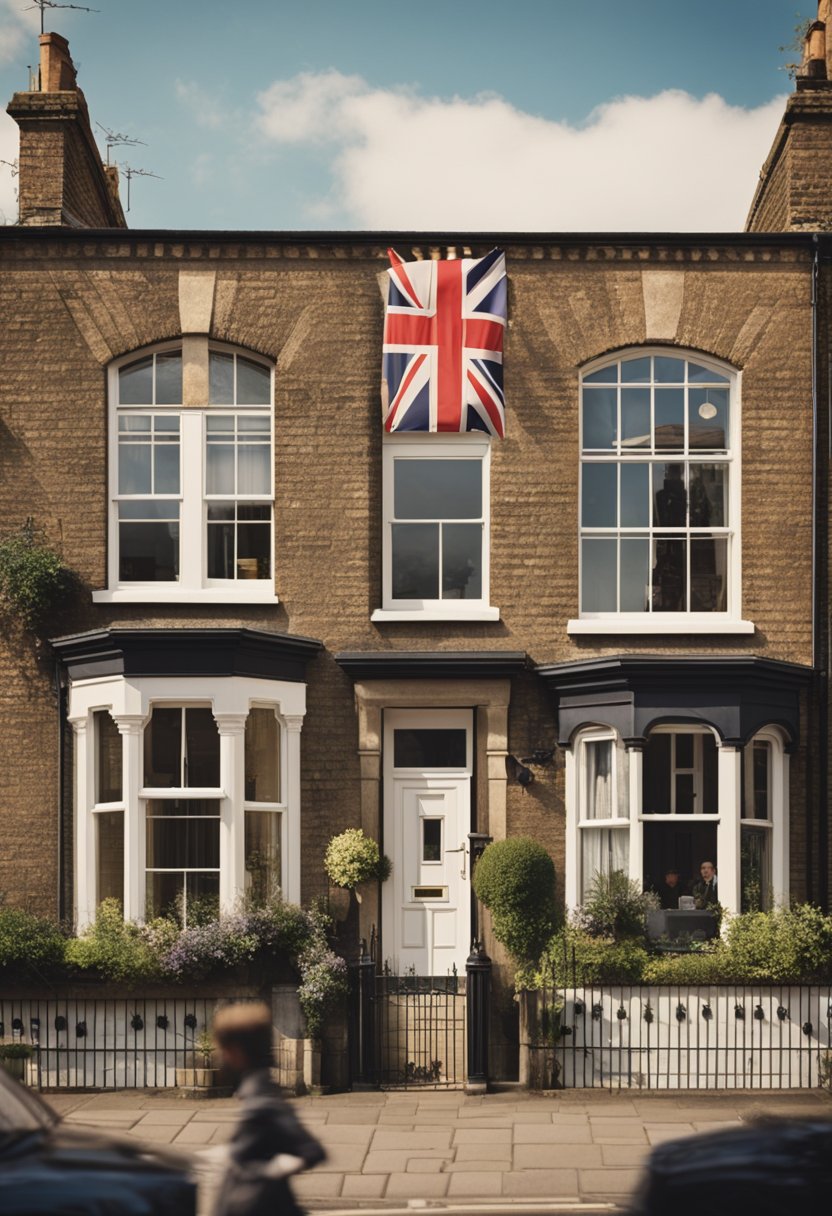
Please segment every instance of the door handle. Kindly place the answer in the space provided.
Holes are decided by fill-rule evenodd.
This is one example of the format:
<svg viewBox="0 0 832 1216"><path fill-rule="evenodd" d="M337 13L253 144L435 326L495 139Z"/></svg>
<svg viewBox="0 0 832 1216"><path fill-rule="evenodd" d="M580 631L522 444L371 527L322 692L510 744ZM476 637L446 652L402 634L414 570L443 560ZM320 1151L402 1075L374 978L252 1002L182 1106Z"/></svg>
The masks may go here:
<svg viewBox="0 0 832 1216"><path fill-rule="evenodd" d="M446 849L445 853L462 853L462 863L460 873L460 877L466 878L467 849L467 842L463 841L459 847L454 849Z"/></svg>

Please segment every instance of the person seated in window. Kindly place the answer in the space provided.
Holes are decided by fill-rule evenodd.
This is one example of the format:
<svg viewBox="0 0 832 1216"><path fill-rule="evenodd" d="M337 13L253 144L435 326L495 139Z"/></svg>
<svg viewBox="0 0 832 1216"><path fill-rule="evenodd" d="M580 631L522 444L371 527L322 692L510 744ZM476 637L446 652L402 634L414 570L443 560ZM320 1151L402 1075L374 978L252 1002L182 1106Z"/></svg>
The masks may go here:
<svg viewBox="0 0 832 1216"><path fill-rule="evenodd" d="M678 909L678 899L684 893L679 870L673 868L669 868L665 871L663 881L657 885L656 893L659 897L661 909Z"/></svg>
<svg viewBox="0 0 832 1216"><path fill-rule="evenodd" d="M719 901L717 887L717 877L716 868L713 862L709 860L701 862L700 871L700 878L693 883L691 893L695 901L696 908L701 910L718 907Z"/></svg>

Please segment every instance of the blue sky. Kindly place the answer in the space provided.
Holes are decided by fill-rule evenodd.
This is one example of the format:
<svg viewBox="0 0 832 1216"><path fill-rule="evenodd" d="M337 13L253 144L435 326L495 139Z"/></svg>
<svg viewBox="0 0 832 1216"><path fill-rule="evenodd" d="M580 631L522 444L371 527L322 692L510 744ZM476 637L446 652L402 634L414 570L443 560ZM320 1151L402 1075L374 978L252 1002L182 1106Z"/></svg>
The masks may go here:
<svg viewBox="0 0 832 1216"><path fill-rule="evenodd" d="M130 226L249 228L348 227L739 228L790 84L778 46L791 40L796 20L817 13L813 0L533 0L420 0L278 0L243 3L92 0L101 13L48 12L46 25L68 36L94 120L147 141L148 146L116 152L118 158L160 174L163 180L134 179ZM24 12L26 0L0 0L0 80L5 98L26 85L26 67L37 55L36 13ZM0 128L0 158L12 159L14 130L8 118ZM0 205L9 214L9 174L1 174Z"/></svg>

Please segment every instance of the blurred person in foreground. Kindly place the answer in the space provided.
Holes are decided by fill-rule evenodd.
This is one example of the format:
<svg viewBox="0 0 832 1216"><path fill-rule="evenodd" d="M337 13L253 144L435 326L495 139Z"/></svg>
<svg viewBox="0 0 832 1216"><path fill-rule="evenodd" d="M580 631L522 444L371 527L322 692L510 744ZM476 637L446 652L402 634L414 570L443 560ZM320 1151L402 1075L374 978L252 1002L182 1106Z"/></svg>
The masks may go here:
<svg viewBox="0 0 832 1216"><path fill-rule="evenodd" d="M301 1210L295 1202L288 1178L325 1160L324 1149L304 1128L272 1079L271 1070L273 1062L271 1013L264 1003L231 1005L218 1011L213 1028L222 1067L231 1077L241 1104L240 1116L229 1145L229 1161L214 1210L214 1216L301 1216Z"/></svg>

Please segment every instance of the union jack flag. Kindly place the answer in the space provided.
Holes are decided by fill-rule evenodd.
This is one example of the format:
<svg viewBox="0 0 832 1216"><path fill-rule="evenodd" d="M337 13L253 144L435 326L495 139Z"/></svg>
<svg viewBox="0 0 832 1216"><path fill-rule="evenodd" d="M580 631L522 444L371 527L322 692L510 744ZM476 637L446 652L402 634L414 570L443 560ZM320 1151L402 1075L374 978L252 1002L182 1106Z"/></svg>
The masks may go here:
<svg viewBox="0 0 832 1216"><path fill-rule="evenodd" d="M504 252L495 249L481 259L429 260L406 263L394 250L388 250L390 263L383 352L382 390L386 431L450 432L483 431L502 438L505 432L505 407L502 365L507 293Z"/></svg>

